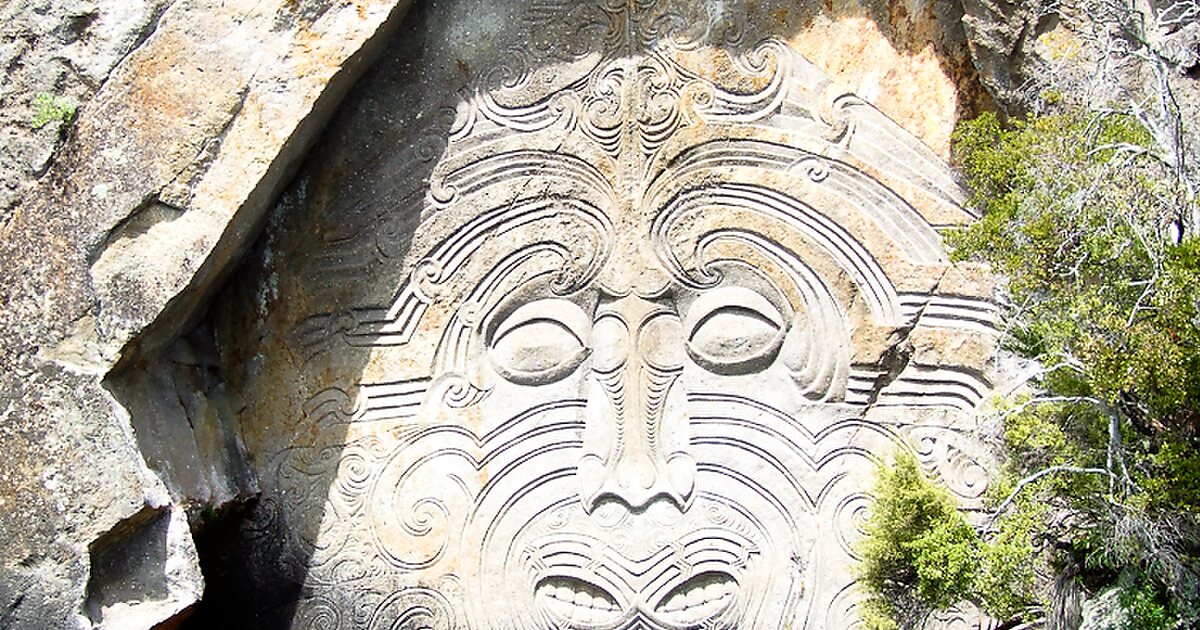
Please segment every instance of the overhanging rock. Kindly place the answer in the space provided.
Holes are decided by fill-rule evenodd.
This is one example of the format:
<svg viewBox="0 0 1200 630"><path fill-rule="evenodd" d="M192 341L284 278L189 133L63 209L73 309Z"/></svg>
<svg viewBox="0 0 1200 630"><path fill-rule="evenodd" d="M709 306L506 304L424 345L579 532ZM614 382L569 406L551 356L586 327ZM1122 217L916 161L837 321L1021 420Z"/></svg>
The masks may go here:
<svg viewBox="0 0 1200 630"><path fill-rule="evenodd" d="M331 111L403 15L407 2L394 0L235 2L176 2L167 6L145 41L115 68L79 117L56 164L6 222L0 240L0 446L0 563L0 625L17 628L150 627L185 610L197 600L203 585L183 510L210 497L189 496L146 466L126 410L105 390L105 377L119 360L133 362L176 337L198 318L202 305L258 230L264 212Z"/></svg>

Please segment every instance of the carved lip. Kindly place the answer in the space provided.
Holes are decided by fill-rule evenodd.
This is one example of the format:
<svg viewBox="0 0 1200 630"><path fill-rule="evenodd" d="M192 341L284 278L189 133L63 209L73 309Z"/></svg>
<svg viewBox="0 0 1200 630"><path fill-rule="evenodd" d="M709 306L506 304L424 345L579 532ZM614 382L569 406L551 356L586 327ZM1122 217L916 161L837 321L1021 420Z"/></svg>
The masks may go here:
<svg viewBox="0 0 1200 630"><path fill-rule="evenodd" d="M535 601L537 606L552 617L559 626L574 628L604 628L616 626L633 611L624 610L618 599L596 584L572 576L550 576L539 581L535 590ZM708 571L694 576L677 585L658 600L649 616L671 627L693 627L717 616L729 609L735 600L738 586L731 575L719 571Z"/></svg>

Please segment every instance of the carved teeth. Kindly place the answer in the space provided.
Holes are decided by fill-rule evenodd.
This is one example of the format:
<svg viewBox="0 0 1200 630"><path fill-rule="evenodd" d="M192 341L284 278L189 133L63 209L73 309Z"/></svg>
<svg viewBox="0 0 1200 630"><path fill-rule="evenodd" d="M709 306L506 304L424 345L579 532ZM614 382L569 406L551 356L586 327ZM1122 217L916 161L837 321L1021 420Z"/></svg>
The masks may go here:
<svg viewBox="0 0 1200 630"><path fill-rule="evenodd" d="M554 580L553 583L542 583L537 589L536 594L542 606L553 615L560 618L587 623L599 623L618 610L615 602L588 585L570 580Z"/></svg>
<svg viewBox="0 0 1200 630"><path fill-rule="evenodd" d="M675 617L683 617L689 620L697 621L706 618L719 612L726 607L733 597L735 586L732 581L721 580L703 584L695 584L684 589L680 589L668 597L666 601L660 606L659 611Z"/></svg>

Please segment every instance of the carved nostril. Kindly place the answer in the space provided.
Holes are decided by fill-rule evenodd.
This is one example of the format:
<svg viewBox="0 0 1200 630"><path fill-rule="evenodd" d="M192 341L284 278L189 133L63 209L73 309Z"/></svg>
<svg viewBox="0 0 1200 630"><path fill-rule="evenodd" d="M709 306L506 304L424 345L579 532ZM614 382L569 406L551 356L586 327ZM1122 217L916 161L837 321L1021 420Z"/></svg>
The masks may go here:
<svg viewBox="0 0 1200 630"><path fill-rule="evenodd" d="M666 466L666 477L674 493L681 498L681 507L690 497L694 489L696 472L696 464L694 458L686 453L678 452L673 454L668 458Z"/></svg>
<svg viewBox="0 0 1200 630"><path fill-rule="evenodd" d="M657 463L645 456L620 458L610 464L606 464L598 457L590 454L581 457L577 471L585 511L590 513L606 499L622 505L631 512L641 512L657 501L665 501L672 504L681 512L685 510L694 489L695 471L695 461L685 453L674 453L666 461Z"/></svg>
<svg viewBox="0 0 1200 630"><path fill-rule="evenodd" d="M583 500L585 510L590 513L594 508L604 489L606 476L604 463L597 455L587 454L580 458L576 474L580 484L580 495Z"/></svg>
<svg viewBox="0 0 1200 630"><path fill-rule="evenodd" d="M653 463L645 455L629 457L621 462L617 471L618 484L622 489L632 491L641 491L650 490L655 484L657 475Z"/></svg>

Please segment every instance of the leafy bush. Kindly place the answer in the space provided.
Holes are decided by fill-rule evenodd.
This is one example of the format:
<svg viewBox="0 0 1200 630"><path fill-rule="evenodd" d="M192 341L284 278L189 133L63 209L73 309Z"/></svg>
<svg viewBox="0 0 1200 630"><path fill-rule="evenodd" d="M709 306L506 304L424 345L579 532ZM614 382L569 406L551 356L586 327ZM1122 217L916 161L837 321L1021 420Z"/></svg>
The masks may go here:
<svg viewBox="0 0 1200 630"><path fill-rule="evenodd" d="M875 489L876 501L866 527L866 534L860 550L862 556L859 579L868 592L866 623L869 628L878 629L915 626L931 609L944 609L968 597L973 591L973 575L978 565L978 536L958 511L952 497L923 476L914 457L904 452L897 455L894 465L881 471Z"/></svg>
<svg viewBox="0 0 1200 630"><path fill-rule="evenodd" d="M861 582L868 594L863 617L869 628L916 628L930 611L970 600L997 618L1014 624L1034 614L1061 628L1074 623L1065 592L1119 590L1119 602L1130 627L1152 629L1200 627L1200 239L1194 217L1200 216L1186 184L1155 149L1154 139L1134 118L1115 114L1075 111L1004 124L990 113L962 125L954 135L955 154L983 217L968 227L945 234L955 259L986 261L1004 278L1005 347L1043 366L1020 396L997 406L1004 426L1003 468L988 497L993 512L974 530L956 510L950 497L922 477L912 457L902 456L878 479L877 502L862 548Z"/></svg>

